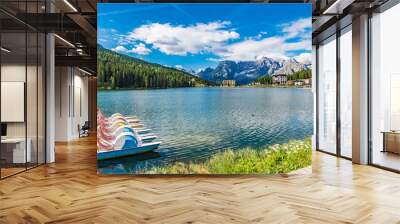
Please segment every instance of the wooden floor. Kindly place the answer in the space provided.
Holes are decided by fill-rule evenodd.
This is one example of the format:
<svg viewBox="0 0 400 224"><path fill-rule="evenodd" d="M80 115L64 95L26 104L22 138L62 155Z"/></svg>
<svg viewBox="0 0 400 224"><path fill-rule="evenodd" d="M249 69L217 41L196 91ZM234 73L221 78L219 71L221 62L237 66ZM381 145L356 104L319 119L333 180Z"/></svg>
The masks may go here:
<svg viewBox="0 0 400 224"><path fill-rule="evenodd" d="M393 169L398 170L400 170L400 155L398 154L393 153L389 152L383 152L376 150L375 149L373 156L373 160L374 164L375 164Z"/></svg>
<svg viewBox="0 0 400 224"><path fill-rule="evenodd" d="M265 176L205 177L144 177L122 176L97 176L96 171L96 148L94 138L87 138L83 141L57 145L57 163L40 167L7 179L0 181L0 223L175 223L375 223L400 223L400 175L372 167L353 165L348 161L320 153L314 153L314 163L311 174L311 168L289 175Z"/></svg>
<svg viewBox="0 0 400 224"><path fill-rule="evenodd" d="M6 167L8 168L1 168L1 173L2 177L5 177L10 176L17 173L22 172L26 170L25 167L21 168L10 168Z"/></svg>

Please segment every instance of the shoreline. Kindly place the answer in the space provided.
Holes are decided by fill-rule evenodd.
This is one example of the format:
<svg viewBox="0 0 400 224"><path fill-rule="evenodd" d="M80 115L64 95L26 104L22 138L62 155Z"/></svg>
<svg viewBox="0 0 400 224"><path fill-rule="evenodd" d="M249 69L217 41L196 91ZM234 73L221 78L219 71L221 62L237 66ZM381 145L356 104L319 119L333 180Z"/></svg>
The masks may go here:
<svg viewBox="0 0 400 224"><path fill-rule="evenodd" d="M235 150L227 148L213 155L209 158L202 162L177 162L163 166L156 166L149 169L139 170L136 174L235 174L239 175L244 174L262 174L267 175L281 173L288 173L311 165L312 157L311 137L300 140L290 140L284 143L265 146L258 149L256 148L247 147Z"/></svg>
<svg viewBox="0 0 400 224"><path fill-rule="evenodd" d="M176 89L180 89L203 88L219 88L228 89L247 88L255 88L274 89L278 88L283 89L305 89L309 90L313 88L311 87L304 87L284 86L238 86L234 87L214 86L201 86L203 87L197 86L199 87L185 87L165 88L123 88L113 89L101 88L97 88L97 91L121 91L140 90L157 90Z"/></svg>

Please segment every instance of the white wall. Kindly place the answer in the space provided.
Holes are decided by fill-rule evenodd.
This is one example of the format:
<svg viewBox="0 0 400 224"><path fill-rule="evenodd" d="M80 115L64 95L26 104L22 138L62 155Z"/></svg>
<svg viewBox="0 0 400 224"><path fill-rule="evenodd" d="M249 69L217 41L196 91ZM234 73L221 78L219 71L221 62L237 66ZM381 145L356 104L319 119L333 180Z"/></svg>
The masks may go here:
<svg viewBox="0 0 400 224"><path fill-rule="evenodd" d="M55 128L55 141L68 141L69 126L68 122L69 112L69 102L68 104L69 98L69 93L70 77L66 74L68 74L68 67L56 67L55 70Z"/></svg>
<svg viewBox="0 0 400 224"><path fill-rule="evenodd" d="M20 110L17 112L22 114L22 118L26 111L26 121L24 117L21 122L6 122L7 126L7 137L12 138L23 138L27 136L30 150L31 148L32 162L44 163L45 155L45 140L44 138L45 132L44 128L45 124L44 105L45 107L44 98L44 75L42 72L42 66L28 65L12 62L14 63L5 63L1 65L2 82L24 82L26 86L26 97L21 108L2 107L1 109L3 113L18 113L12 110ZM24 95L25 89L23 89L18 93ZM8 94L3 92L5 89L1 89L3 94ZM2 98L8 96L6 95L2 95Z"/></svg>
<svg viewBox="0 0 400 224"><path fill-rule="evenodd" d="M26 70L25 64L21 65L15 64L3 64L1 67L2 81L20 81L25 82L25 77L26 73L25 68Z"/></svg>
<svg viewBox="0 0 400 224"><path fill-rule="evenodd" d="M81 76L84 74L75 69L74 81L73 86L74 84L74 93L73 91L74 96L72 96L74 100L73 117L71 121L72 130L71 135L75 138L79 137L78 128L77 129L78 124L83 125L85 121L88 121L88 78L85 76ZM76 72L79 72L77 76Z"/></svg>
<svg viewBox="0 0 400 224"><path fill-rule="evenodd" d="M55 98L55 125L56 129L55 136L55 141L69 141L79 138L78 125L83 125L88 119L88 78L81 72L78 69L70 67L56 67Z"/></svg>

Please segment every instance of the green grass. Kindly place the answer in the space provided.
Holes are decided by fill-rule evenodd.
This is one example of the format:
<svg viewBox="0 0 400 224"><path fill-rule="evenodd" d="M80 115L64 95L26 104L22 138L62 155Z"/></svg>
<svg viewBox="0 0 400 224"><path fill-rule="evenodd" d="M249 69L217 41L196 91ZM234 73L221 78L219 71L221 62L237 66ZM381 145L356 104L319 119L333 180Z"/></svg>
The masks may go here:
<svg viewBox="0 0 400 224"><path fill-rule="evenodd" d="M309 138L304 140L294 140L287 142L289 143L272 145L265 148L259 149L246 148L237 150L228 149L222 152L216 154L206 161L199 163L187 163L177 162L171 165L163 167L156 167L143 172L149 174L267 174L286 173L311 165L312 158L311 139Z"/></svg>

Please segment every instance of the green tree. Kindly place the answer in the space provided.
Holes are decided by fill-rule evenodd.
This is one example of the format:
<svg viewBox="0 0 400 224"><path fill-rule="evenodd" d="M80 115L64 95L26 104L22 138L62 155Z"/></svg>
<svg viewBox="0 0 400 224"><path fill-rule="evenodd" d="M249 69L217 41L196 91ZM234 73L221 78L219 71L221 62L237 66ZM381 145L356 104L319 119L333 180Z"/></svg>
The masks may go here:
<svg viewBox="0 0 400 224"><path fill-rule="evenodd" d="M98 88L109 88L113 89L122 88L164 88L187 87L192 87L200 85L204 86L215 85L214 83L203 80L184 71L148 62L128 56L122 55L99 46L97 51L98 69Z"/></svg>

